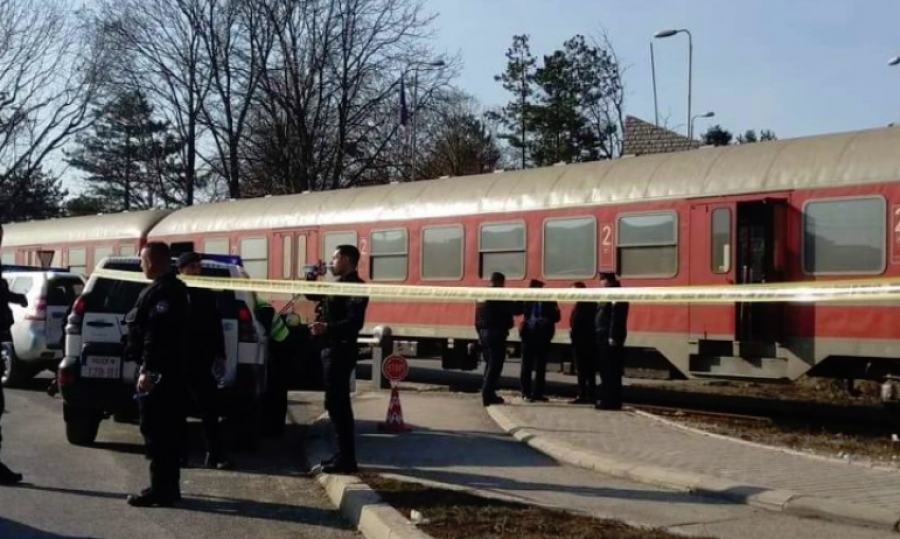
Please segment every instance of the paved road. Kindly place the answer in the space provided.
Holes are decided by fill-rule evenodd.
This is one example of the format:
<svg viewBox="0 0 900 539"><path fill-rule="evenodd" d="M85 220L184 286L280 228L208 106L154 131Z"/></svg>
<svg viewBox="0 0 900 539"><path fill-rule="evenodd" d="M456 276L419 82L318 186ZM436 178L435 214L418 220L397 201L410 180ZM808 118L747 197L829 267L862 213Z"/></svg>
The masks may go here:
<svg viewBox="0 0 900 539"><path fill-rule="evenodd" d="M401 392L403 409L407 422L417 427L411 433L393 436L377 433L376 424L384 419L388 396L387 392L359 395L354 405L360 431L359 448L361 464L369 472L392 473L501 493L526 501L634 523L659 527L689 535L708 535L724 539L756 539L760 538L823 539L853 537L857 539L890 538L892 533L796 517L659 488L562 465L505 435L486 414L476 395Z"/></svg>
<svg viewBox="0 0 900 539"><path fill-rule="evenodd" d="M137 426L106 421L101 427L98 448L71 447L65 440L61 400L50 398L41 391L43 383L37 381L32 389L7 391L8 412L3 419L3 460L26 475L26 484L12 488L0 488L0 538L161 538L219 539L248 537L338 539L359 537L329 504L316 483L302 474L301 440L303 427L290 427L284 440L266 441L256 454L238 453L234 455L240 469L228 472L191 469L183 473L185 504L178 509L137 509L126 506L124 496L145 486L147 471ZM321 412L321 404L294 403L294 410L312 417Z"/></svg>

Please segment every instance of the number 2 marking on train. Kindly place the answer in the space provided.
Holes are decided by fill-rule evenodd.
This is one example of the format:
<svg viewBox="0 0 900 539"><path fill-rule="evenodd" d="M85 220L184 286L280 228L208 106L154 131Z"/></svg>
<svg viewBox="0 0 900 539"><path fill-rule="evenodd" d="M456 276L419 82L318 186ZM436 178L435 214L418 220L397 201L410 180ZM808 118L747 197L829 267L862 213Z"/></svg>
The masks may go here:
<svg viewBox="0 0 900 539"><path fill-rule="evenodd" d="M612 244L611 235L612 237L612 229L611 225L602 225L601 229L602 237L602 246L611 246ZM900 211L900 208L897 209Z"/></svg>

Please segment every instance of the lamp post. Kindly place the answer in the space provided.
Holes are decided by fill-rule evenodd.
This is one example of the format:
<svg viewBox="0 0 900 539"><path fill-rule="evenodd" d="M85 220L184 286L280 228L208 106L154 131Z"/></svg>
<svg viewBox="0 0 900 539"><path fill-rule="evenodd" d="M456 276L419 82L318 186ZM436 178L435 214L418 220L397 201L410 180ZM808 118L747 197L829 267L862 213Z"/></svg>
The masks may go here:
<svg viewBox="0 0 900 539"><path fill-rule="evenodd" d="M693 133L693 130L694 120L698 118L711 118L715 116L715 114L712 110L708 112L698 115L696 115L691 118L690 125L690 132Z"/></svg>
<svg viewBox="0 0 900 539"><path fill-rule="evenodd" d="M418 92L419 89L418 78L420 67L437 68L443 67L447 64L442 60L417 65L414 69L414 78L413 105L411 121L411 135L412 139L411 144L411 169L410 180L414 182L415 178L417 159L417 134L418 112L419 107Z"/></svg>
<svg viewBox="0 0 900 539"><path fill-rule="evenodd" d="M688 94L687 115L689 121L688 130L688 138L693 139L692 131L690 126L692 93L692 53L693 49L692 44L692 36L689 30L685 29L670 29L657 32L653 37L657 39L661 39L671 37L679 33L684 33L688 36L689 50Z"/></svg>
<svg viewBox="0 0 900 539"><path fill-rule="evenodd" d="M888 61L888 65L891 66L895 66L899 64L900 64L900 56L894 56Z"/></svg>
<svg viewBox="0 0 900 539"><path fill-rule="evenodd" d="M657 87L656 83L655 62L654 47L653 42L651 39L649 42L651 64L652 80L653 92L654 104L655 124L658 128L659 125L658 114L658 108Z"/></svg>

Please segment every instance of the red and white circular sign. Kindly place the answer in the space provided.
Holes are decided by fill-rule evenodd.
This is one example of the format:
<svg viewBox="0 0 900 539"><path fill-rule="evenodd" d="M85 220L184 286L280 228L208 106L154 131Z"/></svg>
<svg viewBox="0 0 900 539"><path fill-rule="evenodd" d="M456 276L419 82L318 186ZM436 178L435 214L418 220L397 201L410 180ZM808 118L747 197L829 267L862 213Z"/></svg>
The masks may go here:
<svg viewBox="0 0 900 539"><path fill-rule="evenodd" d="M394 354L387 357L383 363L382 370L384 375L388 380L398 382L403 380L408 376L409 370L407 360L399 355Z"/></svg>

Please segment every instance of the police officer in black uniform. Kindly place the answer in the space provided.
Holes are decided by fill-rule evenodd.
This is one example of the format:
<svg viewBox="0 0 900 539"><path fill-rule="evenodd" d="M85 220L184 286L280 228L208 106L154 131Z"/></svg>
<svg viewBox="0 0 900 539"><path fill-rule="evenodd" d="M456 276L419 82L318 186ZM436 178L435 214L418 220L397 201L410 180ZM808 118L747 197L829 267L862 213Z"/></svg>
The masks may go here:
<svg viewBox="0 0 900 539"><path fill-rule="evenodd" d="M552 340L555 334L555 324L560 321L561 315L557 301L527 301L522 304L522 311L523 319L520 326L520 336L522 344L522 358L520 376L520 382L523 399L527 402L544 402L548 400L544 395L546 368L550 353ZM530 281L530 288L543 288L544 283L536 278Z"/></svg>
<svg viewBox="0 0 900 539"><path fill-rule="evenodd" d="M180 459L184 442L185 406L189 398L185 371L190 313L188 290L185 284L178 279L172 267L169 248L165 243L150 242L141 250L141 267L145 276L154 281L140 293L135 306L126 317L128 328L126 358L139 364L137 387L140 412L140 426L150 464L150 487L139 494L128 496L128 503L133 506L171 506L181 501L180 484Z"/></svg>
<svg viewBox="0 0 900 539"><path fill-rule="evenodd" d="M624 346L627 335L627 321L629 306L627 302L606 302L599 305L596 317L596 330L597 348L599 356L599 369L601 378L600 401L594 406L598 409L609 410L620 410L622 406L622 379L624 372ZM617 287L621 286L614 273L602 272L600 276L600 287Z"/></svg>
<svg viewBox="0 0 900 539"><path fill-rule="evenodd" d="M598 306L596 302L577 302L572 311L570 319L570 336L575 365L577 370L578 390L578 397L570 404L595 404L597 399L596 394L596 377L597 367L595 318ZM586 289L585 283L579 281L573 284L573 288Z"/></svg>
<svg viewBox="0 0 900 539"><path fill-rule="evenodd" d="M308 326L313 336L319 336L323 343L321 354L325 389L325 407L334 426L338 450L334 456L320 463L321 470L326 473L354 473L358 471L355 446L355 426L350 393L350 380L358 359L357 339L364 323L368 297L326 296L308 298L320 302L317 308L318 320ZM341 283L363 283L357 272L360 255L359 249L351 245L340 245L334 252L331 263L331 270Z"/></svg>
<svg viewBox="0 0 900 539"><path fill-rule="evenodd" d="M0 273L0 344L10 342L11 338L10 329L13 324L13 316L8 303L15 303L27 308L28 302L24 295L11 292L6 281L2 277ZM0 485L12 485L21 482L23 478L22 474L14 472L0 461ZM0 419L5 409L5 398L2 385L0 383ZM2 246L3 229L0 226L0 246ZM0 362L0 374L2 376L5 365ZM2 444L2 433L0 433L0 444Z"/></svg>
<svg viewBox="0 0 900 539"><path fill-rule="evenodd" d="M214 366L217 362L224 362L226 356L224 334L221 315L216 300L215 293L209 289L191 286L188 290L192 323L190 344L186 370L188 385L193 400L200 413L206 448L205 467L216 469L229 469L231 465L224 454L219 426L218 383L214 375ZM179 256L177 264L180 273L186 275L200 275L202 259L198 253L188 252Z"/></svg>
<svg viewBox="0 0 900 539"><path fill-rule="evenodd" d="M497 387L502 371L505 360L507 339L510 331L514 324L514 316L521 312L521 305L517 302L489 300L477 302L475 316L475 326L478 333L485 365L484 379L482 390L482 405L487 406L505 403L504 399L496 394ZM505 275L500 272L494 272L490 277L490 286L501 288L505 286Z"/></svg>

